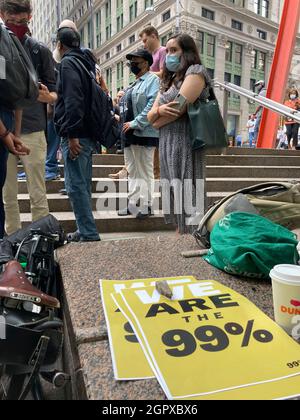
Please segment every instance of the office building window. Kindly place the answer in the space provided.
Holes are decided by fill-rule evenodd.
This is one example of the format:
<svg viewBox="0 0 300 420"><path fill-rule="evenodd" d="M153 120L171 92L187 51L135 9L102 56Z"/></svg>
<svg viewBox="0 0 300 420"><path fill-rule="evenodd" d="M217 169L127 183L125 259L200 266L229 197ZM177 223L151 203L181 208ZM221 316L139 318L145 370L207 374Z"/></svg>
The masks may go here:
<svg viewBox="0 0 300 420"><path fill-rule="evenodd" d="M198 35L199 47L200 54L203 54L204 52L204 32L198 31Z"/></svg>
<svg viewBox="0 0 300 420"><path fill-rule="evenodd" d="M265 40L267 39L267 32L257 29L257 33L259 38Z"/></svg>
<svg viewBox="0 0 300 420"><path fill-rule="evenodd" d="M215 12L205 8L202 8L202 17L206 18L210 20L215 20Z"/></svg>
<svg viewBox="0 0 300 420"><path fill-rule="evenodd" d="M163 14L162 17L162 21L165 22L171 18L171 11L169 10Z"/></svg>
<svg viewBox="0 0 300 420"><path fill-rule="evenodd" d="M242 45L238 44L235 44L235 63L241 65L242 63L242 55L243 49Z"/></svg>
<svg viewBox="0 0 300 420"><path fill-rule="evenodd" d="M232 62L233 48L233 43L229 41L228 43L227 41L226 49L225 60L228 62Z"/></svg>
<svg viewBox="0 0 300 420"><path fill-rule="evenodd" d="M135 35L132 35L129 39L129 43L132 44L135 42Z"/></svg>
<svg viewBox="0 0 300 420"><path fill-rule="evenodd" d="M254 0L254 10L256 14L263 16L261 17L269 18L270 2L269 0Z"/></svg>
<svg viewBox="0 0 300 420"><path fill-rule="evenodd" d="M232 19L232 25L231 25L233 29L235 29L241 31L243 30L243 24L239 21Z"/></svg>
<svg viewBox="0 0 300 420"><path fill-rule="evenodd" d="M215 57L215 36L209 35L208 33L207 38L207 56L210 57Z"/></svg>

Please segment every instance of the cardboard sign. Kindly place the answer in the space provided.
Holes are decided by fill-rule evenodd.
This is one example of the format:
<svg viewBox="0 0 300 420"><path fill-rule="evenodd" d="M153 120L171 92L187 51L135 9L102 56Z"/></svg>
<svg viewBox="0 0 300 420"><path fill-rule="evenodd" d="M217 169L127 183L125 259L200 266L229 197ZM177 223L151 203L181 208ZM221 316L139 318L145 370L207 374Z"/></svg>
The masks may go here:
<svg viewBox="0 0 300 420"><path fill-rule="evenodd" d="M117 293L127 288L137 290L143 290L161 280L167 280L170 285L189 283L195 282L195 277L184 277L161 279L151 279L126 281L100 280L100 285L101 295L108 331L111 354L115 379L120 381L133 380L138 380L154 378L154 374L151 359L147 360L136 336L129 322L120 311L110 295L113 293Z"/></svg>
<svg viewBox="0 0 300 420"><path fill-rule="evenodd" d="M263 399L270 399L294 396L300 394L300 347L280 328L247 299L230 289L214 281L202 281L173 287L174 300L170 301L162 296L152 286L145 290L122 290L119 296L113 295L124 314L131 324L137 335L147 357L151 359L158 379L169 399L201 398L206 399L245 399L248 394L256 398L263 395Z"/></svg>

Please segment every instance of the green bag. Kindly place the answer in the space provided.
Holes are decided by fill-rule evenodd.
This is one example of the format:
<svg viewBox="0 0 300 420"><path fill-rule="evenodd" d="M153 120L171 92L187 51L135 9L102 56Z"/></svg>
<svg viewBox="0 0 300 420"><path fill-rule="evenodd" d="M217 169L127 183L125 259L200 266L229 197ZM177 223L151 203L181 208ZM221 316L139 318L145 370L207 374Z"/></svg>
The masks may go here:
<svg viewBox="0 0 300 420"><path fill-rule="evenodd" d="M215 267L230 274L246 277L262 279L269 278L270 271L278 264L298 264L299 256L297 250L298 241L296 235L287 229L263 217L253 214L240 212L236 212L226 216L216 224L211 234L211 248L207 256L203 257L206 261Z"/></svg>
<svg viewBox="0 0 300 420"><path fill-rule="evenodd" d="M210 90L210 98L206 101L198 99L194 104L189 104L188 109L188 114L190 122L191 138L194 151L195 150L205 147L220 148L228 147L228 138L225 127L223 118L222 117L217 99L212 88Z"/></svg>

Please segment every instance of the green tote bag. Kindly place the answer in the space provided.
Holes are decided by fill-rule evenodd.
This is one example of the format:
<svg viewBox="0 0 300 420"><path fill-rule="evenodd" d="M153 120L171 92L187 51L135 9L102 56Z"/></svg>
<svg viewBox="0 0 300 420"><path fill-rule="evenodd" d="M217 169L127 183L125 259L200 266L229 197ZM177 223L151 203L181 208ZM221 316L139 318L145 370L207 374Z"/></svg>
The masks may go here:
<svg viewBox="0 0 300 420"><path fill-rule="evenodd" d="M196 150L204 147L219 148L228 147L228 138L218 102L215 96L213 89L211 87L210 92L210 98L207 100L197 100L195 103L188 106L188 113L190 124L192 145L194 150Z"/></svg>

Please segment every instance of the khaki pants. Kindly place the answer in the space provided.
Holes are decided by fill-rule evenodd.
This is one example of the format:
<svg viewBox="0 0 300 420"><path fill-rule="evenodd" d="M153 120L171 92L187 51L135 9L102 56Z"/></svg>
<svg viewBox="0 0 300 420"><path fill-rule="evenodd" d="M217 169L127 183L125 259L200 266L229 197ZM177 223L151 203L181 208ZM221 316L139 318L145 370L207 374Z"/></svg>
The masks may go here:
<svg viewBox="0 0 300 420"><path fill-rule="evenodd" d="M30 148L31 152L29 156L25 156L20 158L22 162L26 176L28 190L31 206L32 221L36 221L48 215L49 210L46 192L45 179L45 165L47 149L47 145L44 132L38 132L21 136L23 143ZM20 211L18 203L18 182L17 178L18 168L18 158L10 154L8 161L7 168L7 177L3 192L3 196L4 200L6 217L6 231L9 236L21 228Z"/></svg>
<svg viewBox="0 0 300 420"><path fill-rule="evenodd" d="M145 207L151 207L153 203L154 185L154 176L153 169L154 153L155 147L147 147L135 145L125 148L125 163L129 176L128 178L129 182L129 207L138 205L137 204L139 200L142 209Z"/></svg>

